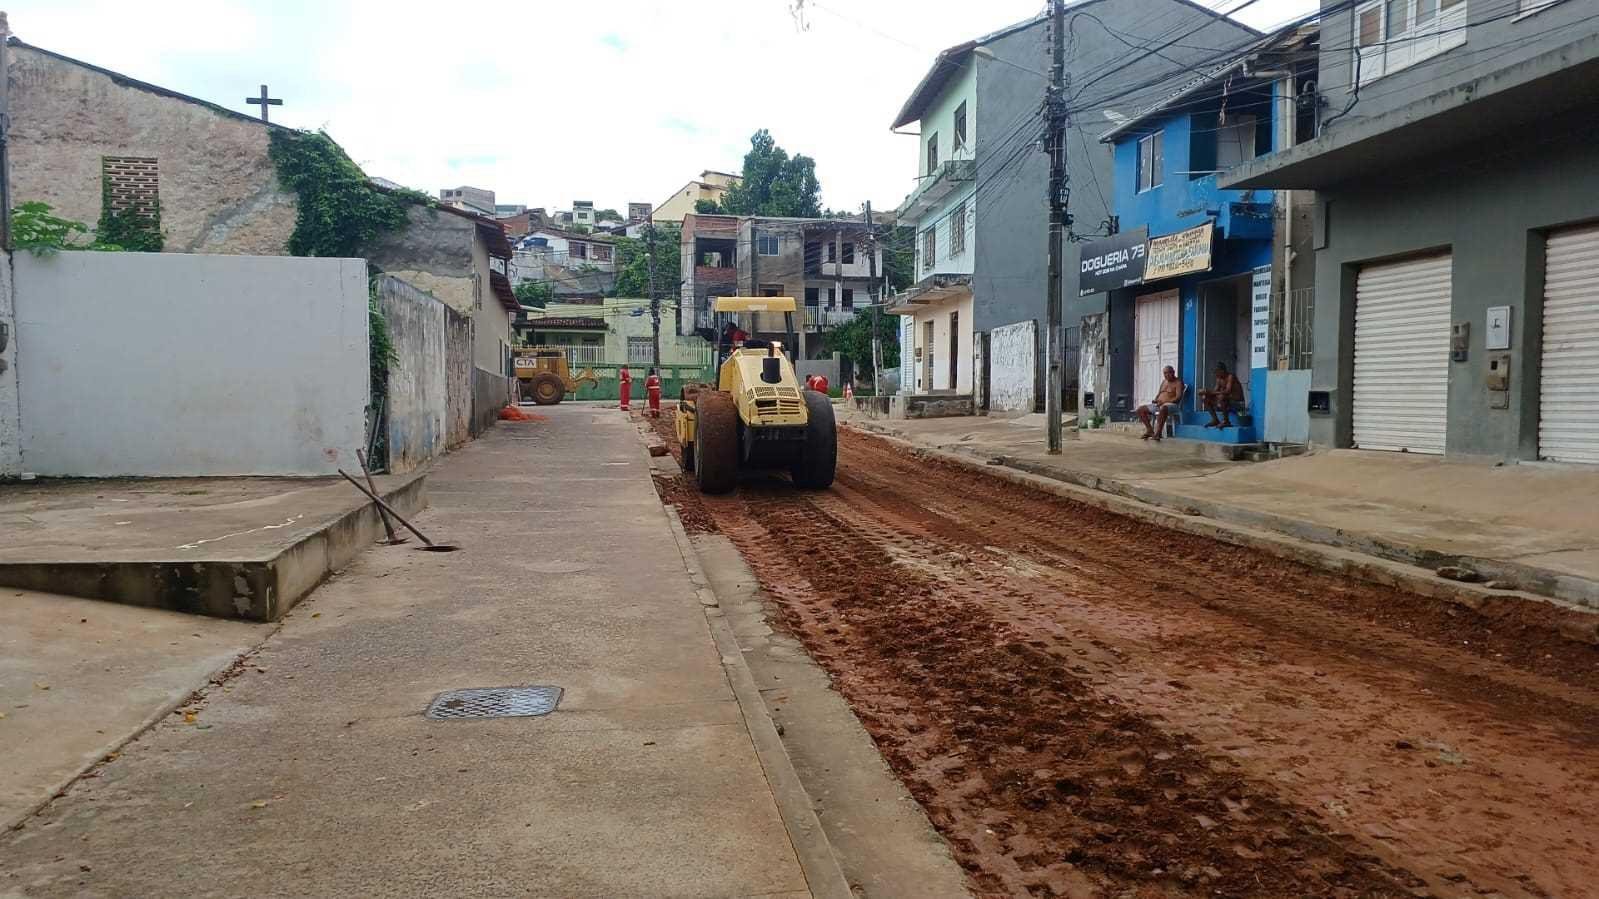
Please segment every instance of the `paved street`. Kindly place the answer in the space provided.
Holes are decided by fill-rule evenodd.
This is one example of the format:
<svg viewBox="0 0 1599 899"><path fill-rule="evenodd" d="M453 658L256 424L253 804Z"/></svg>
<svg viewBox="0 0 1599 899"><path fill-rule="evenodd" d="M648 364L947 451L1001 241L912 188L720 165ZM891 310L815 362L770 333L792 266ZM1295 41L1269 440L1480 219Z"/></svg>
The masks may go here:
<svg viewBox="0 0 1599 899"><path fill-rule="evenodd" d="M1591 896L1599 828L1599 649L1577 637L1593 616L1514 598L1473 609L1381 587L1126 518L959 467L913 456L874 437L847 430L841 436L839 481L831 491L797 495L787 482L750 476L732 497L706 497L667 485L692 529L721 532L741 549L775 605L777 618L826 670L984 895L1410 895Z"/></svg>
<svg viewBox="0 0 1599 899"><path fill-rule="evenodd" d="M0 836L0 896L38 896L810 896L688 571L655 494L636 429L617 411L567 404L547 411L547 421L503 425L437 465L429 478L430 508L416 523L436 539L461 545L455 554L419 553L413 546L373 548L292 611L285 623L220 686L181 708L15 831ZM559 710L548 717L469 721L425 720L422 710L442 690L528 684L563 687Z"/></svg>

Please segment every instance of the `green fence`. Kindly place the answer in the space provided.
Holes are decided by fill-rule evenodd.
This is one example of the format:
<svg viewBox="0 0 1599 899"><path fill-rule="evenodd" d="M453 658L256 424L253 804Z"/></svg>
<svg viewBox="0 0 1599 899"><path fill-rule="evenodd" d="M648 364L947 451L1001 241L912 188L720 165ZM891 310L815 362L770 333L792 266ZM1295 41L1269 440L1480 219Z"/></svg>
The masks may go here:
<svg viewBox="0 0 1599 899"><path fill-rule="evenodd" d="M619 365L593 365L592 372L599 380L598 385L581 384L576 394L567 398L576 400L601 400L618 401L620 396ZM712 370L708 368L663 365L660 370L663 384L663 404L677 399L683 386L689 384L708 383L712 377ZM642 404L646 399L644 384L649 366L628 366L632 377L631 402ZM574 376L582 372L580 368L573 372Z"/></svg>

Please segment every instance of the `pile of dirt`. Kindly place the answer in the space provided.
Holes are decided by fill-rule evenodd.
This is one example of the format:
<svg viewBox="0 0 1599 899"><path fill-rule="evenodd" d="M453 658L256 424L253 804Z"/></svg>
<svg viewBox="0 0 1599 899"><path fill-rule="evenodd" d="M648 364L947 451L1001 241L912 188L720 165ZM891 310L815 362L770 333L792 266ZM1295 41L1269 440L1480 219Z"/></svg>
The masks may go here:
<svg viewBox="0 0 1599 899"><path fill-rule="evenodd" d="M498 416L501 421L541 422L549 421L547 417L537 413L525 411L514 405L507 405L501 409Z"/></svg>

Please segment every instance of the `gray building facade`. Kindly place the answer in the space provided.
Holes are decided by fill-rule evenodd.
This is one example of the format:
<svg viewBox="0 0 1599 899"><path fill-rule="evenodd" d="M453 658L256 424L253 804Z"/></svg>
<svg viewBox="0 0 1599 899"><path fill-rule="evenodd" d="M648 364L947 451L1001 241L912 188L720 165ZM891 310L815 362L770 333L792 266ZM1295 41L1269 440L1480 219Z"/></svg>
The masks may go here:
<svg viewBox="0 0 1599 899"><path fill-rule="evenodd" d="M1252 161L1224 175L1222 187L1314 189L1315 295L1310 439L1320 445L1500 459L1599 463L1599 310L1599 95L1599 18L1592 3L1569 0L1457 0L1447 4L1323 4L1319 136L1302 145Z"/></svg>
<svg viewBox="0 0 1599 899"><path fill-rule="evenodd" d="M1033 361L1043 385L1048 249L1048 159L1041 149L1046 125L1041 111L1050 61L1047 14L943 51L899 113L895 127L917 123L924 138L936 128L944 140L943 156L950 159L948 124L926 120L929 115L944 115L951 91L962 90L962 78L974 73L970 184L950 194L971 193L971 258L967 265L946 271L942 258L935 267L918 265L919 287L936 296L950 291L949 277L969 277L974 367L991 368L980 348L985 334L1006 325L1035 321L1040 345ZM1259 33L1188 0L1089 0L1070 5L1066 11L1068 99L1075 111L1066 134L1073 239L1066 241L1063 292L1063 325L1075 330L1085 315L1106 310L1105 293L1078 297L1080 241L1105 233L1112 220L1112 153L1098 138L1121 115L1147 106L1169 86L1164 83L1177 66L1196 65L1216 58L1215 48L1243 48ZM933 207L915 224L920 233L949 212ZM922 171L923 182L963 174L947 164L937 171ZM1075 365L1067 364L1068 409L1076 407ZM981 398L992 370L972 374L972 390ZM1132 46L1161 45L1179 35L1182 39L1151 54ZM944 350L944 330L928 330L939 352ZM908 329L919 346L922 322ZM930 381L935 387L946 385L936 371ZM900 314L913 315L914 298ZM914 206L914 192L901 214Z"/></svg>

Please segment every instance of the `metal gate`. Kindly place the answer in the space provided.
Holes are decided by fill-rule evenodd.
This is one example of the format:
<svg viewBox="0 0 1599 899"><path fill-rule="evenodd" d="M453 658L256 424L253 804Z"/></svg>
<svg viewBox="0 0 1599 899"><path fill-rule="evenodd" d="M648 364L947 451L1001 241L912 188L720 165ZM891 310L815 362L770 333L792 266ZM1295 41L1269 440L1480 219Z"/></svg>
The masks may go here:
<svg viewBox="0 0 1599 899"><path fill-rule="evenodd" d="M1450 349L1451 255L1445 254L1362 268L1357 279L1354 338L1353 442L1359 448L1437 454L1445 451Z"/></svg>
<svg viewBox="0 0 1599 899"><path fill-rule="evenodd" d="M1551 234L1547 240L1540 379L1539 458L1564 462L1599 463L1599 322L1599 225Z"/></svg>

